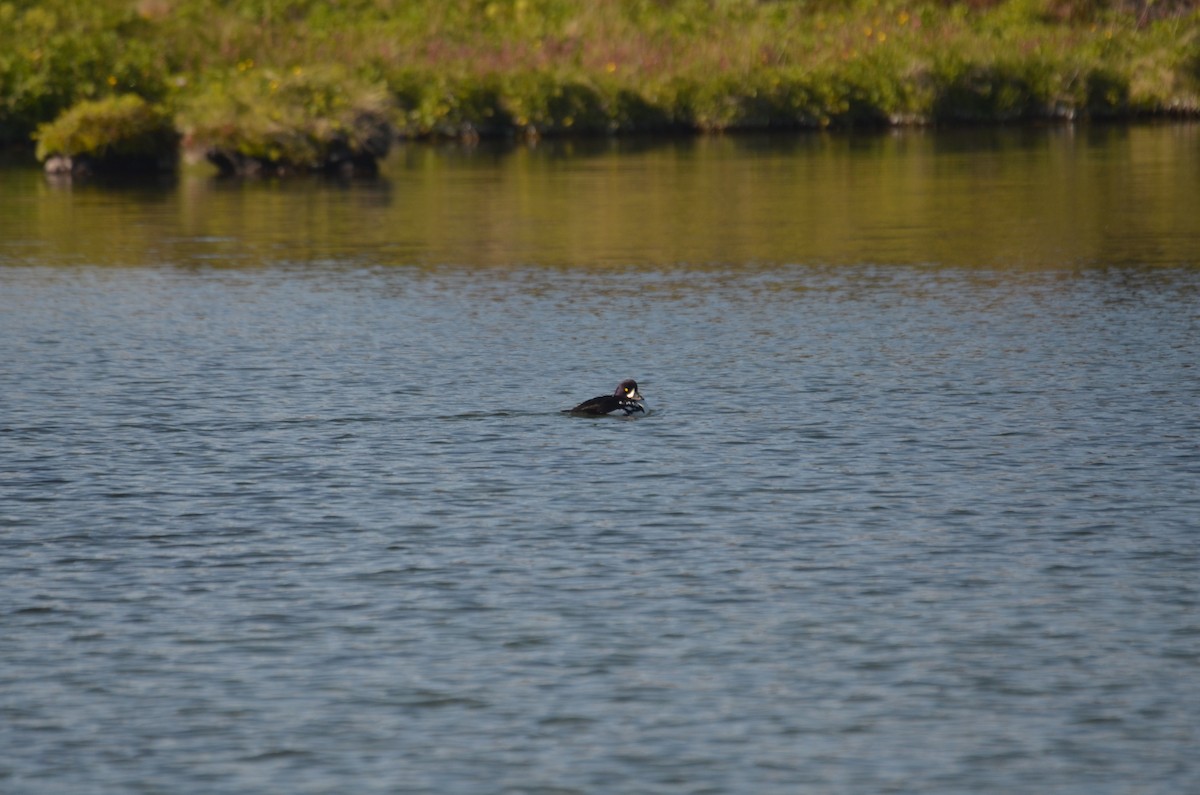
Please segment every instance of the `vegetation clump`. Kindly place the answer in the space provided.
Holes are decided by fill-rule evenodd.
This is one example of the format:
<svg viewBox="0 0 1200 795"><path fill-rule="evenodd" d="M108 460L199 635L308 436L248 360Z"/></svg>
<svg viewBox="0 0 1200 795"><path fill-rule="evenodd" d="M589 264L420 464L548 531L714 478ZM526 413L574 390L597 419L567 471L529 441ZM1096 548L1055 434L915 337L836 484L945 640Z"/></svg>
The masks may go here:
<svg viewBox="0 0 1200 795"><path fill-rule="evenodd" d="M346 173L375 173L378 159L385 157L395 134L393 128L394 104L386 87L359 79L337 66L297 67L287 70L256 68L251 61L242 61L231 73L211 78L203 88L182 102L178 120L188 147L203 151L206 157L224 173L247 175L315 171Z"/></svg>
<svg viewBox="0 0 1200 795"><path fill-rule="evenodd" d="M153 105L136 95L125 94L79 103L50 123L40 125L35 135L37 142L36 157L46 163L47 170L56 173L83 173L109 171L164 171L174 166L177 155L179 138L169 113L159 106Z"/></svg>

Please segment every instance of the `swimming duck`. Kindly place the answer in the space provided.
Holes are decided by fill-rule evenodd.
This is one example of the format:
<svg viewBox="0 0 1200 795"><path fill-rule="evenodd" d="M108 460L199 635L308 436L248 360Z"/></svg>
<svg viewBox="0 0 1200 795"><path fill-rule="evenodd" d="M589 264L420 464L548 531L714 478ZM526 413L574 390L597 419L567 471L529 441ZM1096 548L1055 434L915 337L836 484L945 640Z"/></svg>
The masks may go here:
<svg viewBox="0 0 1200 795"><path fill-rule="evenodd" d="M622 414L626 416L639 412L645 413L645 409L641 403L644 399L640 393L636 381L628 378L619 384L612 395L604 395L593 398L563 412L564 413L591 416L596 416Z"/></svg>

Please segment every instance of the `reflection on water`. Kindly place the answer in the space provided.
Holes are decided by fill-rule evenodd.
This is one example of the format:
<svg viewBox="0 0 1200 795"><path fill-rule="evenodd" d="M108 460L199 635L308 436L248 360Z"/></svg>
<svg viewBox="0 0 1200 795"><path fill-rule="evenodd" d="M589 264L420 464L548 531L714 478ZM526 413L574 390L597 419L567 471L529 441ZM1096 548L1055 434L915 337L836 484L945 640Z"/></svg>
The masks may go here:
<svg viewBox="0 0 1200 795"><path fill-rule="evenodd" d="M1075 127L957 132L904 131L866 136L713 137L663 141L548 142L537 147L401 147L388 163L382 180L346 184L316 181L224 182L189 172L175 184L157 187L53 186L35 172L0 171L0 257L121 264L254 264L351 258L375 264L702 265L859 262L1053 268L1121 263L1194 264L1200 225L1200 124L1149 127ZM30 252L20 240L49 242Z"/></svg>
<svg viewBox="0 0 1200 795"><path fill-rule="evenodd" d="M1196 126L561 144L510 150L407 147L377 182L222 182L191 174L165 185L52 185L35 171L0 170L0 783L3 793L189 792L524 793L1192 793L1200 779L1200 577L1200 313ZM558 411L634 376L653 412L635 420L582 420Z"/></svg>

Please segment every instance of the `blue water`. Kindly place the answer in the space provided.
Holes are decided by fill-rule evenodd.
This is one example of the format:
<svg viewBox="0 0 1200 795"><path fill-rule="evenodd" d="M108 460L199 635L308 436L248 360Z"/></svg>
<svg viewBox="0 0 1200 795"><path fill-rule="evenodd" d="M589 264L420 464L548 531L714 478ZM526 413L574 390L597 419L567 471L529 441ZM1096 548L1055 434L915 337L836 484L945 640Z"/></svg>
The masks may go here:
<svg viewBox="0 0 1200 795"><path fill-rule="evenodd" d="M572 268L371 262L371 255L259 261L255 268L190 258L124 265L30 261L28 240L0 247L0 791L7 793L867 793L1183 793L1200 791L1200 269L1191 266L1065 265L1061 268L820 262ZM579 419L558 411L636 377L651 409L647 417Z"/></svg>

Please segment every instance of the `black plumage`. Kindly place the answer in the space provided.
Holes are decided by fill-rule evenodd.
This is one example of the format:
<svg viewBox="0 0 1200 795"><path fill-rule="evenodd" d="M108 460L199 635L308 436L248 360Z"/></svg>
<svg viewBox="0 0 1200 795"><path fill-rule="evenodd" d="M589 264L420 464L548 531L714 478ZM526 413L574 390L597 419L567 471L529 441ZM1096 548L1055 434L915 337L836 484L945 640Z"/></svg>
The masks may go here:
<svg viewBox="0 0 1200 795"><path fill-rule="evenodd" d="M629 379L619 384L613 394L595 397L563 412L564 413L591 416L597 416L621 413L625 416L640 412L646 412L640 401L644 399L640 393L636 381Z"/></svg>

